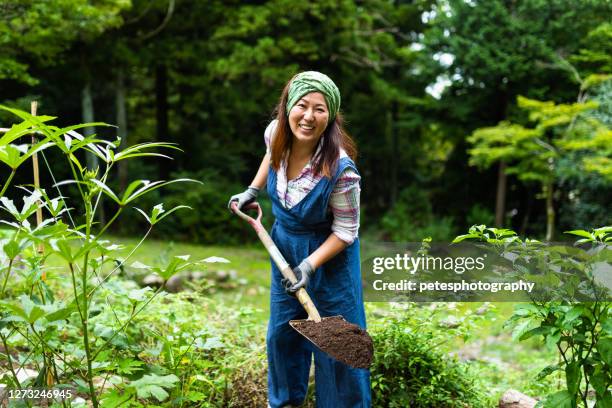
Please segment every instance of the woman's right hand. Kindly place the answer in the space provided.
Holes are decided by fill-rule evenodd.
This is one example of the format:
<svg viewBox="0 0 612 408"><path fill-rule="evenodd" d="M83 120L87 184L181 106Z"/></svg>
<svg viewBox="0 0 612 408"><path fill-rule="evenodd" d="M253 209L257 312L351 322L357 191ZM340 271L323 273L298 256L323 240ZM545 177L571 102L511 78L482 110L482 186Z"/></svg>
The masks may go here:
<svg viewBox="0 0 612 408"><path fill-rule="evenodd" d="M233 195L228 202L227 207L231 212L231 203L235 201L237 204L238 209L242 209L242 207L254 201L257 197L259 192L258 188L250 186L243 192L238 194Z"/></svg>

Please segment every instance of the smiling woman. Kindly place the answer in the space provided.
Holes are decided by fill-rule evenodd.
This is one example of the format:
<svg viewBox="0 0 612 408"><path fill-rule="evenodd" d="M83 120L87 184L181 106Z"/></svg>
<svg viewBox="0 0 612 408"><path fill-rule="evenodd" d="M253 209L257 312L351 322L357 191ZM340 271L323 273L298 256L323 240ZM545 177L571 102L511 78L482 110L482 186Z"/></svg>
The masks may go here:
<svg viewBox="0 0 612 408"><path fill-rule="evenodd" d="M292 108L289 112L289 125L294 136L299 142L295 147L299 146L303 153L307 153L313 151L328 123L329 115L325 101L324 95L319 92L312 92L303 96ZM295 148L291 153L295 155Z"/></svg>
<svg viewBox="0 0 612 408"><path fill-rule="evenodd" d="M353 368L312 347L307 340L290 327L289 321L305 318L306 314L294 294L301 288L305 288L322 316L342 315L346 320L365 329L365 320L360 271L359 222L360 177L353 159L356 154L354 143L343 127L339 90L330 78L319 72L309 71L298 74L289 81L280 97L275 119L266 127L265 136L267 150L254 180L246 191L231 198L228 206L235 201L240 208L256 199L259 190L266 184L272 203L272 210L276 219L271 234L275 244L293 269L297 282L293 284L284 279L274 262L271 269L270 319L267 336L268 368L268 404L273 408L301 405L305 399L311 361L314 353L317 407L369 407L371 403L370 392L370 374L368 370Z"/></svg>

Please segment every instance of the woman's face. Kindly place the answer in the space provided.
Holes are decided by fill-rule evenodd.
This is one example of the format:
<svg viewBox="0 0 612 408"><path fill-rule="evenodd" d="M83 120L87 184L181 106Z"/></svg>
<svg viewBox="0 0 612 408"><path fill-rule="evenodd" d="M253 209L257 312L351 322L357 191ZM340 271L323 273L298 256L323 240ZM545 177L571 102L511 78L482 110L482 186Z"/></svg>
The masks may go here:
<svg viewBox="0 0 612 408"><path fill-rule="evenodd" d="M326 128L329 116L327 105L323 94L319 92L313 92L303 96L293 107L289 113L289 124L293 134L297 141L311 143L315 145L318 141Z"/></svg>

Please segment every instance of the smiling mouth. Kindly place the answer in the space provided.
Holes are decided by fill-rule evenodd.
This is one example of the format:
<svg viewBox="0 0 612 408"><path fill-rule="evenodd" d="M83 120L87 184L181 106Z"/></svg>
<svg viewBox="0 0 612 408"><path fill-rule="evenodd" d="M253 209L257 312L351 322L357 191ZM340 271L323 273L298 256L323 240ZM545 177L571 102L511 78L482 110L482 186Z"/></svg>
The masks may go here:
<svg viewBox="0 0 612 408"><path fill-rule="evenodd" d="M314 130L314 126L311 126L299 124L298 127L304 130L309 131Z"/></svg>

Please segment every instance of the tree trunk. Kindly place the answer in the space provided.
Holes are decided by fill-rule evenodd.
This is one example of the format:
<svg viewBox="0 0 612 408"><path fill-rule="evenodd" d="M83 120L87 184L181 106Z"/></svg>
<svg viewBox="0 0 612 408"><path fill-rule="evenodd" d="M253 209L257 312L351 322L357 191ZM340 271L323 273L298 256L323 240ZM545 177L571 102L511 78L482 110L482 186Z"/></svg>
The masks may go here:
<svg viewBox="0 0 612 408"><path fill-rule="evenodd" d="M82 91L82 119L84 123L94 122L94 112L93 99L89 77L86 81ZM99 166L99 161L97 156L94 153L86 152L86 165L89 170L96 170ZM98 220L101 226L105 224L105 214L103 202L103 195L100 199L99 205L97 209L98 215ZM90 127L83 128L84 136L92 136L95 132L94 128Z"/></svg>
<svg viewBox="0 0 612 408"><path fill-rule="evenodd" d="M127 125L126 102L125 94L124 71L123 67L119 67L116 72L116 123L118 127L118 136L121 138L120 147L121 151L127 147ZM123 160L118 163L119 181L119 191L123 191L127 185L128 166L129 160Z"/></svg>
<svg viewBox="0 0 612 408"><path fill-rule="evenodd" d="M525 236L526 234L527 229L533 206L533 195L530 189L528 189L526 193L527 198L527 202L524 216L519 231L519 235L521 236Z"/></svg>
<svg viewBox="0 0 612 408"><path fill-rule="evenodd" d="M495 226L499 228L503 227L504 221L505 207L507 176L505 171L506 167L506 163L502 161L499 163L498 170L497 190L496 197L495 220Z"/></svg>
<svg viewBox="0 0 612 408"><path fill-rule="evenodd" d="M84 123L94 122L94 112L93 99L91 89L91 85L88 78L82 90L82 119ZM98 157L93 154L94 153L86 152L87 157L86 161L88 170L95 170L99 165L98 161ZM89 136L93 135L95 131L92 127L87 127L83 129L83 131L85 136Z"/></svg>
<svg viewBox="0 0 612 408"><path fill-rule="evenodd" d="M495 226L499 228L504 227L505 219L505 206L507 186L506 163L502 161L499 163L498 170L495 216ZM507 111L509 96L505 89L499 89L494 98L495 102L495 113L494 118L498 124L507 117Z"/></svg>
<svg viewBox="0 0 612 408"><path fill-rule="evenodd" d="M546 198L546 209L547 221L546 236L545 240L550 241L553 239L554 235L555 217L555 213L553 201L553 195L554 191L553 188L553 184L550 180L544 187L544 191Z"/></svg>
<svg viewBox="0 0 612 408"><path fill-rule="evenodd" d="M398 143L397 126L395 126L395 122L397 121L398 109L396 102L392 102L391 110L387 114L387 135L390 151L388 156L389 164L389 194L389 203L391 207L394 205L397 200L399 187L398 184Z"/></svg>
<svg viewBox="0 0 612 408"><path fill-rule="evenodd" d="M155 90L156 88L156 140L159 142L169 142L168 116L167 87L167 68L165 64L158 64L156 67ZM168 180L171 170L172 161L163 159L159 161L159 167L158 165L160 179L164 180Z"/></svg>

